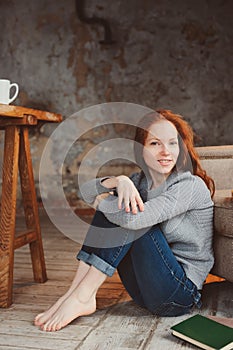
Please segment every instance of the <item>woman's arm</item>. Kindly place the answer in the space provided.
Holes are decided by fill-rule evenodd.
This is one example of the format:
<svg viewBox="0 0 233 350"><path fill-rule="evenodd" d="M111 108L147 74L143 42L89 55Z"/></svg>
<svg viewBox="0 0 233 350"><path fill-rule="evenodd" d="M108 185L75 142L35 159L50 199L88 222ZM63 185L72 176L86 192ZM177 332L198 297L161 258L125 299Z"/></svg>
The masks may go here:
<svg viewBox="0 0 233 350"><path fill-rule="evenodd" d="M117 199L112 196L106 200L103 200L99 205L99 210L102 211L109 221L125 228L136 230L152 226L170 219L178 215L183 214L192 209L201 209L213 206L206 186L201 182L195 180L195 177L190 177L188 178L184 178L172 185L164 192L158 196L147 201L144 205L144 211L134 215L129 212L128 214L123 210L119 210L117 203Z"/></svg>
<svg viewBox="0 0 233 350"><path fill-rule="evenodd" d="M118 196L117 198L118 208L121 209L123 203L126 212L130 212L130 207L133 214L136 214L138 210L137 207L138 207L140 211L143 211L144 205L139 193L132 180L128 177L124 175L119 176L115 177L102 178L94 179L86 183L81 186L80 190L82 197L86 202L91 203L95 202L99 204L105 198L101 195L104 193L110 193L114 190L117 190Z"/></svg>
<svg viewBox="0 0 233 350"><path fill-rule="evenodd" d="M129 213L131 209L133 214L137 214L138 211L137 206L141 212L142 211L144 210L144 204L137 189L134 184L129 177L123 175L112 178L109 178L103 181L102 185L108 188L113 188L114 186L117 190L118 196L118 210L122 209L122 204L124 204L125 212Z"/></svg>
<svg viewBox="0 0 233 350"><path fill-rule="evenodd" d="M100 195L104 193L109 193L114 189L112 188L108 188L103 186L101 182L102 181L107 178L97 178L84 183L84 184L81 185L79 191L82 199L86 202L92 204L90 203L94 203L95 200L98 195Z"/></svg>

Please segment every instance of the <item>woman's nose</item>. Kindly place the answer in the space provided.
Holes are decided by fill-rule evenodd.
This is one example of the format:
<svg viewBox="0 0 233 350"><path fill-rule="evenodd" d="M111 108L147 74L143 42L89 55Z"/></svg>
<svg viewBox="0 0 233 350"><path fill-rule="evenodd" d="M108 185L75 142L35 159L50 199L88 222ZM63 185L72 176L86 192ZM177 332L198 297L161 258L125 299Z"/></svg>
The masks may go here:
<svg viewBox="0 0 233 350"><path fill-rule="evenodd" d="M167 145L161 145L161 153L164 154L170 154L169 149L165 146Z"/></svg>

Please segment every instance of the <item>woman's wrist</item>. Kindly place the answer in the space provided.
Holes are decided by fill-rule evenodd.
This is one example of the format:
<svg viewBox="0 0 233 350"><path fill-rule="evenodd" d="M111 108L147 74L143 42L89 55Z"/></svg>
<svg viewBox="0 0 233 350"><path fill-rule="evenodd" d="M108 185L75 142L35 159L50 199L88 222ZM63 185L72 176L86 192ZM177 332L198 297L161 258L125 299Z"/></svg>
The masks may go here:
<svg viewBox="0 0 233 350"><path fill-rule="evenodd" d="M118 183L118 181L117 177L112 177L104 179L101 181L101 185L109 189L113 189L117 187Z"/></svg>
<svg viewBox="0 0 233 350"><path fill-rule="evenodd" d="M130 181L128 177L125 175L121 175L114 177L110 177L102 180L101 183L103 186L109 189L113 189L117 188L120 182L120 181L124 180L123 181L127 180Z"/></svg>

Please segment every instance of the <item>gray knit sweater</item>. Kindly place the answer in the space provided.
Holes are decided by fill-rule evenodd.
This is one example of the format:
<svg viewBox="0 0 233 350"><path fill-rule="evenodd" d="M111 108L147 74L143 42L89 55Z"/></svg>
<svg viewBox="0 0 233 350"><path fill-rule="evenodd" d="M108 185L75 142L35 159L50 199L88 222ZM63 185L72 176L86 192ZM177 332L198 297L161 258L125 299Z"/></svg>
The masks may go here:
<svg viewBox="0 0 233 350"><path fill-rule="evenodd" d="M131 178L144 200L144 211L136 214L126 213L124 209L119 210L117 196L112 195L101 201L98 208L106 216L109 221L126 229L137 230L159 224L174 254L185 270L187 277L195 283L198 289L201 289L206 278L213 265L214 260L212 247L213 225L213 205L208 188L201 178L193 175L189 172L179 173L173 172L162 185L155 189L148 190L147 182L145 177L141 178L140 173L133 174ZM102 186L101 181L105 178L98 178L90 181L84 184L80 190L85 201L92 203L97 195L112 190Z"/></svg>

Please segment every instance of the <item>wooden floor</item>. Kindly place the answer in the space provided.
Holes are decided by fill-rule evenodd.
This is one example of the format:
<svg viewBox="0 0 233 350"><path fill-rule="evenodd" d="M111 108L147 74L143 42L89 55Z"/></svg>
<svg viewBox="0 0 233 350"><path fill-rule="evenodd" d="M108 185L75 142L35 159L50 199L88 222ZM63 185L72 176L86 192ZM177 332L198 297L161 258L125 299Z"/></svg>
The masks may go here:
<svg viewBox="0 0 233 350"><path fill-rule="evenodd" d="M95 314L87 317L81 317L60 331L53 333L43 332L33 325L33 320L36 314L43 311L56 301L58 297L66 291L73 277L78 263L75 258L79 245L61 234L53 225L45 215L41 215L41 223L48 276L49 280L44 284L34 284L28 247L21 248L15 252L14 287L14 304L8 309L0 309L0 349L25 350L29 349L64 350L82 350L133 349L162 350L196 349L197 348L173 337L169 327L190 316L185 316L173 318L158 318L143 310L133 303L121 284L117 274L106 281L98 292L97 301L98 310ZM233 318L233 284L226 282L207 284L203 292L203 307L201 311L195 310L193 314L199 312L204 315L215 315L229 318Z"/></svg>

